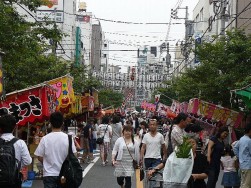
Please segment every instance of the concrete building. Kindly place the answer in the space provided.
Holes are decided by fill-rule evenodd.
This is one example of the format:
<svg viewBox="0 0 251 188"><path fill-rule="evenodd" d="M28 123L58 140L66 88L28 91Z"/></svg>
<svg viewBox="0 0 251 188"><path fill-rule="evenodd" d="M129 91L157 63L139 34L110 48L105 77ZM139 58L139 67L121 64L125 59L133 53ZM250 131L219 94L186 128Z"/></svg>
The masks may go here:
<svg viewBox="0 0 251 188"><path fill-rule="evenodd" d="M80 27L81 31L81 40L83 44L83 48L84 64L85 65L89 68L90 68L91 62L91 53L92 35L92 24L93 20L92 18L93 14L92 13L87 11L86 3L84 2L80 2L78 7L77 16L76 14L77 25Z"/></svg>
<svg viewBox="0 0 251 188"><path fill-rule="evenodd" d="M107 64L107 68L105 72L95 71L95 76L102 81L103 85L106 87L123 93L125 98L131 98L127 101L129 106L133 107L140 106L143 100L150 100L152 94L156 88L161 87L166 87L162 82L168 79L168 70L165 59L161 59L160 56L159 47L151 46L144 46L141 48L139 48L137 58L138 56L137 65L135 66L128 66L127 73L120 73L120 66L113 65Z"/></svg>
<svg viewBox="0 0 251 188"><path fill-rule="evenodd" d="M92 32L91 55L91 69L97 71L95 72L100 72L101 70L101 66L102 48L102 38L103 40L102 32L102 28L100 23L98 22L99 23L94 23L92 26Z"/></svg>
<svg viewBox="0 0 251 188"><path fill-rule="evenodd" d="M237 4L236 9L237 14L242 13L240 12L244 12L237 18L236 22L236 26L237 28L241 28L244 29L247 34L250 34L251 32L251 21L250 17L251 13L251 8L250 10L251 5L247 6L251 1L251 0L236 0Z"/></svg>
<svg viewBox="0 0 251 188"><path fill-rule="evenodd" d="M103 37L102 41L102 45L101 60L101 72L109 72L108 68L109 64L109 41L105 39L105 33L103 32L102 38Z"/></svg>
<svg viewBox="0 0 251 188"><path fill-rule="evenodd" d="M76 55L76 33L77 31L75 14L76 16L76 0L62 0L54 1L50 0L51 3L38 8L35 13L29 11L27 7L23 6L15 5L16 8L19 13L26 16L26 20L30 22L38 22L51 21L55 21L55 24L53 24L49 27L56 27L62 31L62 32L68 34L65 36L63 36L62 40L55 44L53 40L48 41L48 44L51 44L51 50L45 53L54 53L58 56L64 58L62 59L68 60L74 62ZM80 46L81 48L81 43Z"/></svg>

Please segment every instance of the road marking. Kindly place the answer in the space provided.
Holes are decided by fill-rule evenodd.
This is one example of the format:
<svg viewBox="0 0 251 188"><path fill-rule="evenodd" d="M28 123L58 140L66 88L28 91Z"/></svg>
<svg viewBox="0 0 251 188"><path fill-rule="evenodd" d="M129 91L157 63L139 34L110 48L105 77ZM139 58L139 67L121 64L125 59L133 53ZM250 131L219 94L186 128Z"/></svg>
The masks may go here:
<svg viewBox="0 0 251 188"><path fill-rule="evenodd" d="M91 163L84 169L82 177L84 178L86 175L94 165L99 159L101 157L95 157L95 160L94 158L93 163Z"/></svg>

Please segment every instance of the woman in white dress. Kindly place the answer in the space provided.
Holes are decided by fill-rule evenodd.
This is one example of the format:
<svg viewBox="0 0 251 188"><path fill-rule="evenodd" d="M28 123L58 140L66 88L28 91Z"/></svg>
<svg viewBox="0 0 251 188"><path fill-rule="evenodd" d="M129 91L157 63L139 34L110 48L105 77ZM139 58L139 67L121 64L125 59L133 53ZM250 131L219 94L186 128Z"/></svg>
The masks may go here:
<svg viewBox="0 0 251 188"><path fill-rule="evenodd" d="M139 163L140 154L139 145L138 141L134 140L133 135L133 128L130 126L124 126L122 133L123 133L123 136L117 139L114 146L112 153L112 162L115 167L114 175L117 177L117 182L121 187L122 188L131 188L131 178L134 173L133 162L131 161L135 160ZM125 179L125 183L124 185L124 181Z"/></svg>

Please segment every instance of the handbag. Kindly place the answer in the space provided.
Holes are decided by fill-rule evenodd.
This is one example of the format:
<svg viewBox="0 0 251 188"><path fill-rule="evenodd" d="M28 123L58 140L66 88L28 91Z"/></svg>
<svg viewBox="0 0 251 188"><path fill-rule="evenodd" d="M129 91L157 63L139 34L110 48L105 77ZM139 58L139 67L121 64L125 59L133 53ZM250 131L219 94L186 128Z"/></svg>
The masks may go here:
<svg viewBox="0 0 251 188"><path fill-rule="evenodd" d="M104 137L105 135L108 128L108 124L105 130L104 135L103 137L101 137L97 138L96 143L100 145L104 143Z"/></svg>
<svg viewBox="0 0 251 188"><path fill-rule="evenodd" d="M132 159L132 164L134 169L138 169L139 167L139 166L136 160L133 158L131 153L125 141L125 138L124 140L125 144L130 155Z"/></svg>

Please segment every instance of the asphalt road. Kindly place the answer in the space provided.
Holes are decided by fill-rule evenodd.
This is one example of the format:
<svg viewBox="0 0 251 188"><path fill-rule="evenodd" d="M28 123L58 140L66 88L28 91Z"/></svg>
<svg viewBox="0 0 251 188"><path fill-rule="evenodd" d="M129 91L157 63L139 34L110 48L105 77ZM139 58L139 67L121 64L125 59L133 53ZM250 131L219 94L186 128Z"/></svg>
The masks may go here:
<svg viewBox="0 0 251 188"><path fill-rule="evenodd" d="M95 163L85 164L83 164L83 169L85 169L83 174L84 178L82 184L81 183L81 188L119 188L119 187L116 181L116 177L113 176L114 169L111 164L111 160L106 167L101 166L101 162L98 156L95 159ZM32 188L43 188L43 184L42 180L33 180ZM222 188L222 186L220 185L223 173L221 171L219 178L217 186L217 188ZM136 188L136 181L134 176L132 179L132 188Z"/></svg>

